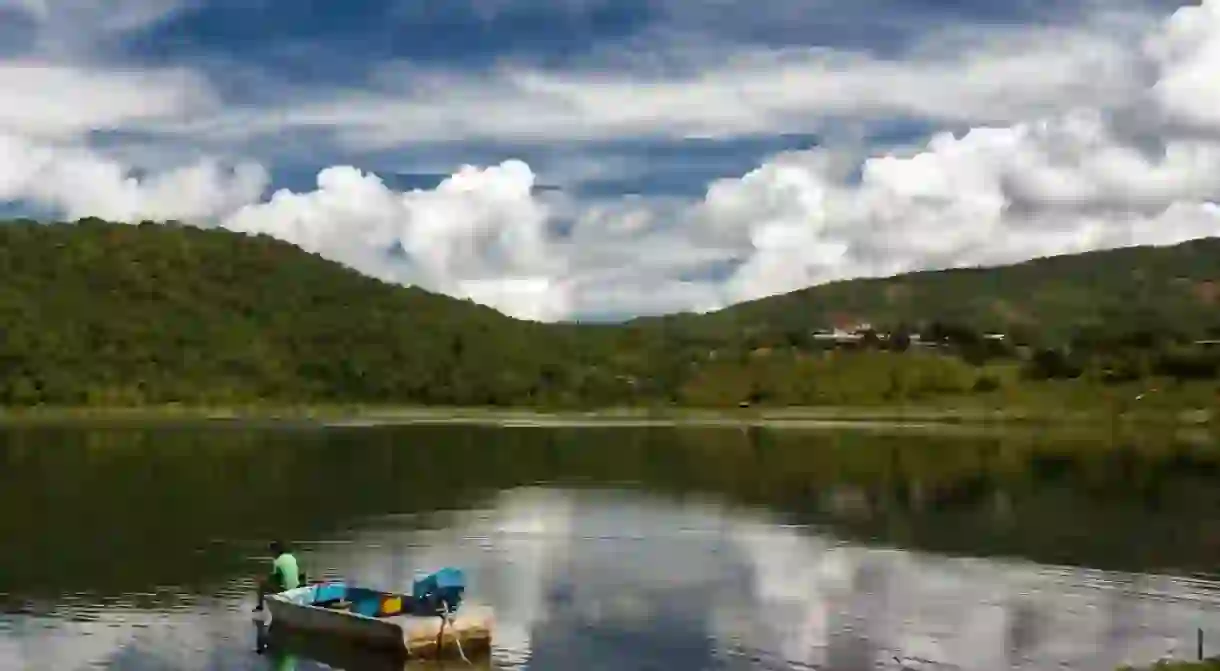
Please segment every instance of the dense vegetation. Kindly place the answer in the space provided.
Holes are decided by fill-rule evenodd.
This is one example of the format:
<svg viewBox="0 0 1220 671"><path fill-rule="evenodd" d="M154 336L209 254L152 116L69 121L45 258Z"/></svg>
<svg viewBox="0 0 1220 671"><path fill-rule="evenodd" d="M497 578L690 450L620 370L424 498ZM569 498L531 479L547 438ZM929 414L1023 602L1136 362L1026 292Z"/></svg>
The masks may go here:
<svg viewBox="0 0 1220 671"><path fill-rule="evenodd" d="M712 337L744 332L799 333L840 323L869 322L895 328L903 324L926 328L932 322L971 325L975 330L1006 332L1020 339L1063 343L1081 328L1135 329L1150 325L1187 338L1220 334L1220 238L1206 238L1166 247L1133 247L1043 258L997 268L970 268L918 272L887 278L841 281L739 304L709 315L684 314L640 319L638 323L663 322L667 329Z"/></svg>
<svg viewBox="0 0 1220 671"><path fill-rule="evenodd" d="M135 226L86 220L47 226L25 220L0 226L0 406L298 403L575 406L664 405L874 405L965 398L1010 402L1037 382L1063 390L1052 403L1099 385L1144 387L1187 381L1192 398L1213 403L1220 373L1220 349L1200 347L1197 340L1220 335L1220 240L1208 239L1168 248L1139 248L1047 259L1001 269L949 271L827 285L706 315L637 320L623 325L541 324L514 320L486 307L421 290L386 284L272 238L150 222ZM812 335L846 316L877 326L847 352ZM1005 328L1005 340L987 339L984 331Z"/></svg>
<svg viewBox="0 0 1220 671"><path fill-rule="evenodd" d="M87 220L75 225L42 225L23 222L0 226L0 322L4 329L0 360L0 398L6 404L52 403L56 404L221 403L268 399L307 401L336 398L427 403L478 404L531 401L557 372L579 364L564 333L540 325L512 320L491 309L420 290L385 284L276 240L175 225L117 225Z"/></svg>

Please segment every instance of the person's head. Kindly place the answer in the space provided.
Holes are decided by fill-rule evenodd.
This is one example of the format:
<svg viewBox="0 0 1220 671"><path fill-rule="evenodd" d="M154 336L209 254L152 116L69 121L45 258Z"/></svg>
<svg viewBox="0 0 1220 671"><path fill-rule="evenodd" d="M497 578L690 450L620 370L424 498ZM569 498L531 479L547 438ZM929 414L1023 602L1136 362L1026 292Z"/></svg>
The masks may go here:
<svg viewBox="0 0 1220 671"><path fill-rule="evenodd" d="M278 540L274 540L270 542L269 547L272 556L277 557L287 551L285 544Z"/></svg>

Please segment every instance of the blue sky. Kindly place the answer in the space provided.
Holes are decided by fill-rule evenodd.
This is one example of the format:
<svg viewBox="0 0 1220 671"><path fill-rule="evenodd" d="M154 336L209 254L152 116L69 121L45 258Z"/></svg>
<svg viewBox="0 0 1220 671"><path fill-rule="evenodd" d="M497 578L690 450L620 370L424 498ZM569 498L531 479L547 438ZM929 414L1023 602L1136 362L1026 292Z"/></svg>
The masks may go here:
<svg viewBox="0 0 1220 671"><path fill-rule="evenodd" d="M0 112L0 203L5 211L119 219L170 217L280 236L382 278L476 299L520 316L548 319L706 309L827 280L947 265L1004 262L1038 254L1211 234L1211 193L1197 171L1209 167L1214 115L1197 73L1211 67L1220 14L1212 0L1194 12L1167 0L970 0L708 0L358 0L115 0L103 9L67 0L0 0L0 82L11 100ZM1141 176L1161 185L1157 194L1123 186ZM1196 163L1146 149L1178 144Z"/></svg>

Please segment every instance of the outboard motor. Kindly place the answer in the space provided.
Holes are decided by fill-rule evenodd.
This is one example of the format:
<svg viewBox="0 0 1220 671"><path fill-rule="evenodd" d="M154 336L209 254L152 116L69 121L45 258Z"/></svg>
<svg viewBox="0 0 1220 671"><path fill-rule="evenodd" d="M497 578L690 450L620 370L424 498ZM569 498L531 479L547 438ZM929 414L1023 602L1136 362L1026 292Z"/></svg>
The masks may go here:
<svg viewBox="0 0 1220 671"><path fill-rule="evenodd" d="M456 612L463 598L466 585L464 573L458 568L446 567L435 572L415 579L413 585L413 596L423 611L443 615Z"/></svg>

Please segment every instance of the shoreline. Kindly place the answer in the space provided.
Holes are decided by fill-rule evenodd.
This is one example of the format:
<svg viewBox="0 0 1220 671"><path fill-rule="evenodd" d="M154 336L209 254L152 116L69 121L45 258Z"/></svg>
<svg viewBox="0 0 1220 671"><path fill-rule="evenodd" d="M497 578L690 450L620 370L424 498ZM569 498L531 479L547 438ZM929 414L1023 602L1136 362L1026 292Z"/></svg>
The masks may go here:
<svg viewBox="0 0 1220 671"><path fill-rule="evenodd" d="M1220 671L1220 658L1213 658L1203 661L1173 661L1165 660L1146 667L1133 667L1127 666L1121 667L1116 671Z"/></svg>
<svg viewBox="0 0 1220 671"><path fill-rule="evenodd" d="M980 427L1063 427L1076 426L1098 430L1142 426L1208 429L1220 425L1220 412L1214 409L1185 406L1116 413L1102 405L1089 409L1008 407L997 408L962 405L756 407L752 408L648 407L614 407L594 409L448 406L405 406L346 404L267 404L226 406L182 405L0 407L0 425L118 422L124 423L229 422L313 423L335 426L459 423L535 426L556 425L739 425L764 424L772 426L807 425L830 428L881 424Z"/></svg>

